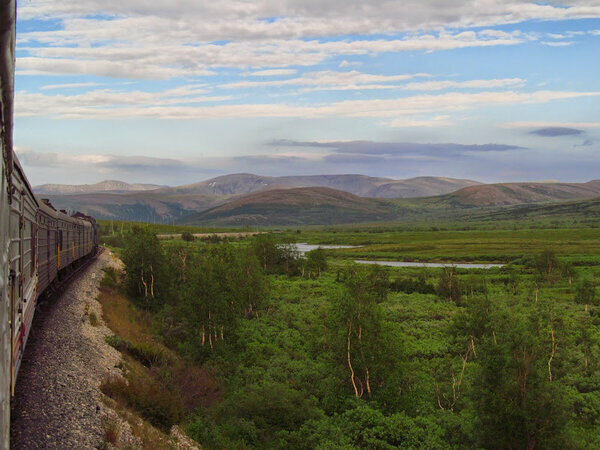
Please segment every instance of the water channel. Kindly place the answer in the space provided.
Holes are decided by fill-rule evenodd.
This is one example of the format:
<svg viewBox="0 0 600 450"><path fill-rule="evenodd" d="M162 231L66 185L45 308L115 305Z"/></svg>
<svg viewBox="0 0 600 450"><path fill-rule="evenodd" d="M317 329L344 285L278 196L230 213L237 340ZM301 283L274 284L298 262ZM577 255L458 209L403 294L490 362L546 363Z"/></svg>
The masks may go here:
<svg viewBox="0 0 600 450"><path fill-rule="evenodd" d="M484 263L454 263L450 262L440 263L415 262L397 261L369 260L355 260L356 263L363 264L375 264L394 267L426 267L433 268L454 267L462 269L482 269L499 268L504 266L504 264ZM301 255L304 255L305 253L318 248L328 249L349 248L356 248L360 246L340 245L318 245L303 243L297 243L296 246Z"/></svg>

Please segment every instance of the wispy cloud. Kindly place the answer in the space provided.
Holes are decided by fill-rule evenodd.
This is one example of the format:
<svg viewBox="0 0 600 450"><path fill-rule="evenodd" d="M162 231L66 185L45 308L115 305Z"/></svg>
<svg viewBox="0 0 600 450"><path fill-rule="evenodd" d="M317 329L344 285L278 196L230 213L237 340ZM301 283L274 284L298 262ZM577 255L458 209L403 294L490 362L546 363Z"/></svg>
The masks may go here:
<svg viewBox="0 0 600 450"><path fill-rule="evenodd" d="M321 71L305 73L300 77L288 79L284 79L264 81L243 81L225 84L218 86L221 88L231 89L252 88L271 87L294 86L310 86L311 89L333 90L338 89L342 90L347 89L361 89L368 88L376 83L387 83L407 80L416 77L427 77L431 75L422 73L412 74L386 75L363 73L356 71ZM377 84L378 88L385 88L387 85Z"/></svg>
<svg viewBox="0 0 600 450"><path fill-rule="evenodd" d="M402 86L402 89L409 90L432 91L447 89L451 88L458 89L483 89L511 87L525 86L526 80L519 78L506 78L504 79L478 80L458 81L439 81L417 82L409 83Z"/></svg>
<svg viewBox="0 0 600 450"><path fill-rule="evenodd" d="M572 41L561 41L557 42L551 41L541 41L540 43L547 46L556 47L567 47L572 45L576 42Z"/></svg>
<svg viewBox="0 0 600 450"><path fill-rule="evenodd" d="M201 119L221 119L241 117L286 117L309 118L337 117L390 118L448 111L462 111L482 106L491 107L499 105L547 103L558 100L600 96L600 92L544 91L537 91L526 93L511 91L488 91L472 93L463 93L453 92L436 95L421 95L406 97L366 100L348 100L326 104L309 106L271 103L254 104L217 104L231 98L219 96L203 96L203 89L198 89L195 93L192 89L188 96L177 95L171 90L155 93L138 91L130 92L120 92L107 90L93 91L76 95L46 95L39 93L17 92L16 99L16 113L18 117L37 116L77 119L102 118L124 118ZM208 106L193 105L193 103L217 102L216 105Z"/></svg>
<svg viewBox="0 0 600 450"><path fill-rule="evenodd" d="M476 144L436 143L392 142L357 141L307 141L275 140L268 143L272 146L319 148L330 149L339 154L378 155L397 156L416 155L441 156L446 157L484 152L502 152L512 150L522 150L520 146L504 144Z"/></svg>
<svg viewBox="0 0 600 450"><path fill-rule="evenodd" d="M246 73L242 76L261 77L267 77L284 76L293 75L297 73L297 69L268 69Z"/></svg>
<svg viewBox="0 0 600 450"><path fill-rule="evenodd" d="M101 83L91 82L84 82L80 83L68 83L60 84L46 85L41 87L40 89L43 90L66 89L86 87L93 87L101 85L99 84Z"/></svg>
<svg viewBox="0 0 600 450"><path fill-rule="evenodd" d="M556 137L569 136L580 135L584 133L584 131L580 129L565 127L545 127L530 131L529 134L531 134L543 137Z"/></svg>
<svg viewBox="0 0 600 450"><path fill-rule="evenodd" d="M600 128L600 122L570 122L548 121L520 121L516 122L507 122L502 124L502 127L507 128L551 128L555 127L562 128L574 128L579 129Z"/></svg>

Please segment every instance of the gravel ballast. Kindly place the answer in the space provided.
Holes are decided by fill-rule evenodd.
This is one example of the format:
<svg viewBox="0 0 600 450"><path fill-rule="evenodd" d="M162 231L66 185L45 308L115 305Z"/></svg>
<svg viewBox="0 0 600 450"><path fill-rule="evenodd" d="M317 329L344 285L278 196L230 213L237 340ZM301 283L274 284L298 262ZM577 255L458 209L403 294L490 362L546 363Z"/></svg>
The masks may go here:
<svg viewBox="0 0 600 450"><path fill-rule="evenodd" d="M44 304L36 313L34 324L19 375L12 413L11 430L11 448L18 449L93 449L103 441L102 417L111 413L102 402L99 386L108 374L121 372L114 367L120 361L120 353L105 342L104 337L112 333L102 322L101 307L97 300L99 283L103 275L102 269L109 264L119 264L109 252L104 252L77 276L64 291L51 303ZM99 323L92 327L89 318L94 313Z"/></svg>

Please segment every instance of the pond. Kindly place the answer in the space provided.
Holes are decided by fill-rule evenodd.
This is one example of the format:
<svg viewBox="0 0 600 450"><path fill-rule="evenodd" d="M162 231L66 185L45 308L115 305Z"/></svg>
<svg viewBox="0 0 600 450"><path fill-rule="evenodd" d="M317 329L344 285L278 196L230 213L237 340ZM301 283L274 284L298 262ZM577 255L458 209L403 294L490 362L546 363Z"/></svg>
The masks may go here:
<svg viewBox="0 0 600 450"><path fill-rule="evenodd" d="M318 248L327 249L352 248L356 248L358 246L342 245L318 245L303 243L295 243L296 246L301 255L303 255L307 252L314 250Z"/></svg>
<svg viewBox="0 0 600 450"><path fill-rule="evenodd" d="M395 267L429 267L433 268L454 267L462 269L482 269L499 268L504 266L504 264L492 264L470 263L436 263L416 262L394 261L359 260L355 260L356 263L363 264L374 264Z"/></svg>

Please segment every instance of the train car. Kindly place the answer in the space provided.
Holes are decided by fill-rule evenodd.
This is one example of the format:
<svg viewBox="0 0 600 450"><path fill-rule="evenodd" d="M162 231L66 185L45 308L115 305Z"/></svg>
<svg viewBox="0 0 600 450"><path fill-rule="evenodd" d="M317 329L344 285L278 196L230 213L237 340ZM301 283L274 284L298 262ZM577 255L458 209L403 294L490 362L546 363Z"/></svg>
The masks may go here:
<svg viewBox="0 0 600 450"><path fill-rule="evenodd" d="M11 180L11 202L9 206L9 280L8 289L10 301L11 337L12 341L11 354L11 394L13 394L16 381L16 375L20 366L26 342L31 328L37 296L37 222L38 202L17 158L13 154L13 168Z"/></svg>
<svg viewBox="0 0 600 450"><path fill-rule="evenodd" d="M38 202L39 206L37 218L38 228L38 295L45 291L57 277L58 269L58 213L47 200L41 200Z"/></svg>
<svg viewBox="0 0 600 450"><path fill-rule="evenodd" d="M5 213L9 209L11 197L10 186L10 179L12 175L12 130L14 79L15 14L15 0L8 0L0 3L0 128L1 136L0 143L2 154L0 181L0 448L9 448L10 405L11 367L10 357L12 341L10 327L9 268L9 216Z"/></svg>

